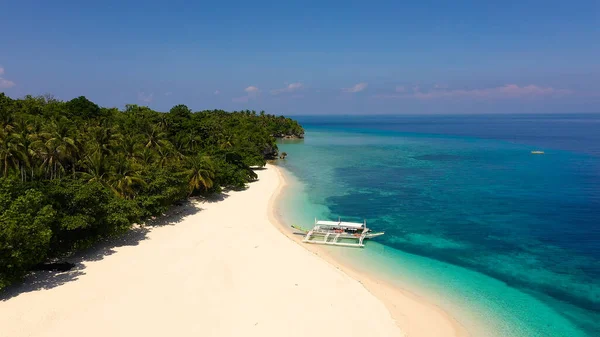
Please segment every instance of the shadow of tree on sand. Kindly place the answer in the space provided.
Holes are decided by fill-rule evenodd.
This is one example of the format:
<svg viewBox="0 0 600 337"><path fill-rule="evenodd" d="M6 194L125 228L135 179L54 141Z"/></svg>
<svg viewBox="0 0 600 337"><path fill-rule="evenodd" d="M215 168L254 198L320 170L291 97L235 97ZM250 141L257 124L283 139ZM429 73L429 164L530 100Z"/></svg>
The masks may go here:
<svg viewBox="0 0 600 337"><path fill-rule="evenodd" d="M228 189L220 193L204 197L197 197L193 199L192 198L192 202L196 202L201 204L206 203L213 203L222 201L229 197L229 192L232 190Z"/></svg>
<svg viewBox="0 0 600 337"><path fill-rule="evenodd" d="M91 261L99 261L116 252L115 248L127 246L136 246L142 241L148 239L148 233L154 228L159 227L176 225L182 221L186 217L202 210L199 204L205 201L199 198L184 201L173 207L163 215L149 220L142 225L134 225L132 229L121 235L98 242L92 247L76 253L67 258L61 259L61 261L68 261L76 265L67 272L39 271L35 271L29 274L22 282L11 285L0 292L0 301L5 301L24 293L55 288L69 282L77 280L81 276L85 275L85 263ZM207 199L206 202L215 202L223 200L228 197L225 193Z"/></svg>

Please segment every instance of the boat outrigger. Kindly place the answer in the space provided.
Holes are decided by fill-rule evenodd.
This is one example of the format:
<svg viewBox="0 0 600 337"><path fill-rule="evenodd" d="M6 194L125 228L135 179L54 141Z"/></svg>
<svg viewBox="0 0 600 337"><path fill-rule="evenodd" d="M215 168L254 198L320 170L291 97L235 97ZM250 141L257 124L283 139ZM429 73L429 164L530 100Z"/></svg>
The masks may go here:
<svg viewBox="0 0 600 337"><path fill-rule="evenodd" d="M327 221L315 219L315 224L313 228L308 230L296 225L292 225L293 228L305 234L303 242L308 243L331 245L351 247L364 247L364 240L380 236L384 234L384 232L374 232L366 226L366 220L362 223L342 222L340 218L338 221Z"/></svg>

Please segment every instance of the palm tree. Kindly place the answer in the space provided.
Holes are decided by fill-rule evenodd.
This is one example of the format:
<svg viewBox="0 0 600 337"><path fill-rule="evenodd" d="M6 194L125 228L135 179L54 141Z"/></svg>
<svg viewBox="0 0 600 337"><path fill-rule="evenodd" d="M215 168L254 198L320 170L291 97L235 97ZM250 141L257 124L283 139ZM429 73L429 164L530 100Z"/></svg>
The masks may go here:
<svg viewBox="0 0 600 337"><path fill-rule="evenodd" d="M118 195L125 198L130 199L135 198L135 187L144 185L145 183L132 163L123 156L119 156L115 166L115 172L109 176L109 184L112 190Z"/></svg>
<svg viewBox="0 0 600 337"><path fill-rule="evenodd" d="M127 135L123 137L121 144L120 150L123 151L127 159L138 159L141 153L144 148L140 141L140 137L135 136L131 135Z"/></svg>
<svg viewBox="0 0 600 337"><path fill-rule="evenodd" d="M14 129L15 117L14 115L9 113L9 112L2 109L0 109L0 125L2 126L2 130L6 132L10 132ZM4 93L0 93L1 96Z"/></svg>
<svg viewBox="0 0 600 337"><path fill-rule="evenodd" d="M49 179L54 179L58 177L59 172L63 172L65 168L62 159L63 155L62 150L58 142L54 142L49 140L45 142L41 141L37 141L33 144L32 144L35 148L35 152L42 160L41 166Z"/></svg>
<svg viewBox="0 0 600 337"><path fill-rule="evenodd" d="M144 166L150 166L154 161L156 156L155 152L149 149L145 148L143 148L139 155L137 159L138 162Z"/></svg>
<svg viewBox="0 0 600 337"><path fill-rule="evenodd" d="M229 149L233 147L233 138L230 134L226 134L221 137L220 145L219 143L219 148L223 150Z"/></svg>
<svg viewBox="0 0 600 337"><path fill-rule="evenodd" d="M168 129L171 123L169 116L170 118L170 116L165 113L161 113L158 120L158 126L163 129Z"/></svg>
<svg viewBox="0 0 600 337"><path fill-rule="evenodd" d="M49 128L48 137L46 144L47 147L56 149L58 166L65 168L70 166L74 173L74 168L76 160L76 156L79 150L79 148L73 135L73 127L70 121L67 118L63 117L60 119L52 122Z"/></svg>
<svg viewBox="0 0 600 337"><path fill-rule="evenodd" d="M213 180L215 176L213 163L210 157L205 155L196 155L198 156L189 157L186 164L187 168L186 172L188 176L188 186L190 195L196 191L205 191L209 189L213 186Z"/></svg>
<svg viewBox="0 0 600 337"><path fill-rule="evenodd" d="M164 168L170 161L178 162L181 157L184 157L169 143L168 145L158 148L157 148L156 152L158 155L158 163L159 167Z"/></svg>
<svg viewBox="0 0 600 337"><path fill-rule="evenodd" d="M106 186L108 185L106 181L107 175L107 167L104 156L102 155L101 151L96 151L91 154L85 156L82 162L82 167L86 170L79 173L81 177L89 182L99 182Z"/></svg>
<svg viewBox="0 0 600 337"><path fill-rule="evenodd" d="M114 128L107 126L103 126L99 126L93 127L89 130L91 134L90 137L93 144L95 145L96 149L100 151L102 155L107 156L112 154L114 150L119 144L122 139L122 135L116 132Z"/></svg>
<svg viewBox="0 0 600 337"><path fill-rule="evenodd" d="M159 149L162 147L170 145L170 142L166 138L167 134L163 129L155 125L153 125L146 130L145 137L146 138L145 143L145 147L148 148Z"/></svg>
<svg viewBox="0 0 600 337"><path fill-rule="evenodd" d="M193 131L185 134L179 134L175 140L175 148L178 152L183 154L188 153L197 153L202 141L202 137Z"/></svg>
<svg viewBox="0 0 600 337"><path fill-rule="evenodd" d="M7 177L11 168L13 169L20 170L21 164L25 155L24 147L19 138L17 134L11 134L3 130L0 130L0 164L2 168L3 177Z"/></svg>
<svg viewBox="0 0 600 337"><path fill-rule="evenodd" d="M27 181L28 176L30 175L32 180L33 180L35 176L34 171L36 168L39 169L39 165L35 162L39 159L36 154L35 148L35 144L36 134L31 133L31 134L24 133L19 135L21 141L23 153L22 160L20 167L21 179L23 181Z"/></svg>

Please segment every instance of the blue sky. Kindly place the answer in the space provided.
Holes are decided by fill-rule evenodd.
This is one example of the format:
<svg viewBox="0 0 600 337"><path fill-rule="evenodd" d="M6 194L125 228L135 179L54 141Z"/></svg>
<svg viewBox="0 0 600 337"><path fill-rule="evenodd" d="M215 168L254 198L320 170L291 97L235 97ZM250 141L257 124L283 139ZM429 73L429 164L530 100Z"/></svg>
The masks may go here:
<svg viewBox="0 0 600 337"><path fill-rule="evenodd" d="M600 1L592 1L454 1L258 1L99 1L88 4L82 1L20 1L0 2L0 90L12 97L50 93L63 100L83 95L104 106L122 107L128 103L146 105L162 111L182 102L194 109L254 109L279 114L549 113L600 112Z"/></svg>

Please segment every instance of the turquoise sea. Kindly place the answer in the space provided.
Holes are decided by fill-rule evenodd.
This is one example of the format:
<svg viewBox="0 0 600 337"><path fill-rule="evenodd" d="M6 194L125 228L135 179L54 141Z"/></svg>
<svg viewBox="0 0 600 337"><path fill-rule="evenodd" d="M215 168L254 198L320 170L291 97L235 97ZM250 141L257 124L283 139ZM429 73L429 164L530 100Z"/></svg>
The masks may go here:
<svg viewBox="0 0 600 337"><path fill-rule="evenodd" d="M427 298L450 313L475 336L513 337L556 336L567 337L600 336L600 115L561 115L427 116L306 116L297 118L306 129L306 139L283 141L278 146L290 156L278 162L286 171L292 183L280 202L279 207L287 224L311 225L315 218L360 221L364 218L372 228L385 231L387 235L367 243L366 249L327 248L338 258L360 270L370 273ZM544 155L532 155L531 150L544 150Z"/></svg>

